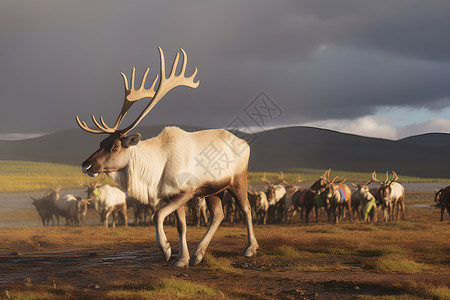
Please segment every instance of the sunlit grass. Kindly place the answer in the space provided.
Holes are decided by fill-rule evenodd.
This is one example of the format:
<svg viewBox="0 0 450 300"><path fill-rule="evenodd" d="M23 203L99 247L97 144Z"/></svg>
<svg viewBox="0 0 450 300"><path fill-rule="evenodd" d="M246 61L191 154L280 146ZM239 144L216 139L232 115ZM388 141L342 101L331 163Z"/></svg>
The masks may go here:
<svg viewBox="0 0 450 300"><path fill-rule="evenodd" d="M296 258L300 257L302 255L296 249L291 246L279 246L271 251L270 254L277 256L285 257Z"/></svg>
<svg viewBox="0 0 450 300"><path fill-rule="evenodd" d="M0 193L11 192L23 192L44 191L59 185L64 189L74 188L79 187L79 183L80 179L88 182L100 180L98 178L92 179L81 173L80 167L52 163L40 162L0 160ZM325 170L315 169L294 169L292 170L284 170L284 177L289 182L297 182L298 178L302 178L303 182L312 182L316 180L323 174ZM348 172L336 170L332 170L332 176L338 176L347 178L347 182L359 182L366 181L370 178L370 174L363 172ZM279 178L280 173L270 172L248 172L248 182L253 185L263 184L262 178L265 173L268 181L274 181ZM441 183L450 183L450 179L422 178L403 176L399 173L399 182L408 183L422 183L426 182ZM111 180L107 179L108 184L114 184Z"/></svg>
<svg viewBox="0 0 450 300"><path fill-rule="evenodd" d="M67 165L42 162L18 161L10 161L0 160L0 193L11 192L21 192L44 191L51 189L53 187L60 186L65 189L79 187L79 183L81 179L88 182L98 181L100 178L92 179L82 173L80 167L71 166ZM112 183L108 178L107 182Z"/></svg>
<svg viewBox="0 0 450 300"><path fill-rule="evenodd" d="M216 289L188 281L175 279L163 279L159 281L150 283L147 287L135 290L116 290L108 292L106 295L113 298L120 299L129 299L161 296L190 297L215 296L219 293Z"/></svg>
<svg viewBox="0 0 450 300"><path fill-rule="evenodd" d="M233 274L242 274L242 270L237 269L232 266L232 260L229 259L224 257L216 257L210 254L207 254L203 259L206 269L214 271L221 273L221 272Z"/></svg>
<svg viewBox="0 0 450 300"><path fill-rule="evenodd" d="M364 265L364 269L374 271L378 271L384 273L398 273L396 272L405 273L419 273L429 268L425 264L418 263L411 259L400 255L391 255L375 259L373 262L366 262Z"/></svg>

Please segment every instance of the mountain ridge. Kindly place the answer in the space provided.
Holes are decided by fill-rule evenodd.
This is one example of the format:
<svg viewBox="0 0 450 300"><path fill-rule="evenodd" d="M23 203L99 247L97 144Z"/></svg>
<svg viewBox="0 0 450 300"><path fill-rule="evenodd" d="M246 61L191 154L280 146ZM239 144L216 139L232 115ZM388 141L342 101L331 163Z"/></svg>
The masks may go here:
<svg viewBox="0 0 450 300"><path fill-rule="evenodd" d="M369 172L373 170L379 171L394 170L400 174L420 177L443 178L450 178L450 134L440 133L423 134L394 141L386 139L366 137L325 129L303 126L294 126L272 129L252 134L238 132L237 135L247 140L251 147L249 170L254 171L270 171L291 170L296 168L335 169L346 171L358 171ZM98 148L99 143L105 136L88 134L78 129L72 129L58 132L27 140L13 141L0 141L0 160L21 160L40 161L78 165ZM140 127L135 131L142 134L143 140L157 135L166 125ZM178 125L189 132L204 129L199 127Z"/></svg>

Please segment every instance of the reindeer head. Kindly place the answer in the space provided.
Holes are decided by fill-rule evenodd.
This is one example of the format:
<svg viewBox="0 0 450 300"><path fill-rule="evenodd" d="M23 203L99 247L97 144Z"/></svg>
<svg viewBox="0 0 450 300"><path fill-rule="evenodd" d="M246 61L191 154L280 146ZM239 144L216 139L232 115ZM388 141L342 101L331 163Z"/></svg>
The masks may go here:
<svg viewBox="0 0 450 300"><path fill-rule="evenodd" d="M330 182L329 175L331 171L331 169L329 169L325 171L323 175L319 177L319 178L311 187L312 190L317 191L323 191L327 184Z"/></svg>
<svg viewBox="0 0 450 300"><path fill-rule="evenodd" d="M435 193L434 202L440 203L441 201L442 196L445 189L443 189L437 190L435 187Z"/></svg>
<svg viewBox="0 0 450 300"><path fill-rule="evenodd" d="M105 178L103 178L98 181L89 183L87 183L82 180L79 181L80 186L84 186L87 190L86 189L87 195L87 200L89 201L94 200L96 199L95 190L100 186L101 186ZM90 204L89 202L88 204Z"/></svg>
<svg viewBox="0 0 450 300"><path fill-rule="evenodd" d="M381 185L379 189L381 197L382 202L386 202L392 192L392 183L396 182L398 179L396 172L392 171L393 176L391 181L389 178L388 171L386 171L386 178L384 182L382 182L376 178L376 173L375 170L372 174L372 181L377 182Z"/></svg>
<svg viewBox="0 0 450 300"><path fill-rule="evenodd" d="M303 181L301 177L298 174L295 182L289 182L285 179L282 180L282 182L285 186L287 193L292 194L296 192L299 188L298 184L302 182ZM282 172L281 173L282 175Z"/></svg>
<svg viewBox="0 0 450 300"><path fill-rule="evenodd" d="M334 193L338 190L339 186L339 185L343 184L346 180L346 178L344 178L341 182L337 183L335 183L336 179L338 179L338 176L336 176L332 181L327 183L325 186L325 188L322 194L324 195L327 200L332 198Z"/></svg>
<svg viewBox="0 0 450 300"><path fill-rule="evenodd" d="M126 136L148 113L167 92L178 86L187 86L195 89L199 84L199 82L193 82L197 72L197 68L189 78L184 76L186 70L187 58L185 51L181 49L183 56L183 61L180 73L175 75L179 60L179 52L177 52L170 75L166 79L165 68L165 61L162 49L158 47L160 54L160 77L158 89L155 92L155 86L158 79L157 74L149 90L144 88L145 83L149 69L147 69L143 76L140 88L135 90L135 68L133 68L130 86L124 73L121 73L124 82L125 94L124 103L114 126L110 127L106 124L102 117L100 117L100 124L93 115L92 122L99 128L98 130L90 128L76 116L76 121L80 128L90 133L99 134L110 134L100 144L100 148L87 159L82 165L82 171L90 176L94 177L103 172L107 173L117 171L124 168L129 160L129 148L138 144L141 137L139 133ZM134 122L129 126L123 129L118 129L119 126L127 112L136 101L148 97L153 99L150 102Z"/></svg>
<svg viewBox="0 0 450 300"><path fill-rule="evenodd" d="M351 184L355 187L355 191L361 195L363 199L364 198L367 198L370 192L369 186L373 181L373 179L370 179L370 180L364 183L360 184L354 184L352 181ZM373 173L372 174L373 176Z"/></svg>
<svg viewBox="0 0 450 300"><path fill-rule="evenodd" d="M265 176L260 179L267 184L266 188L266 192L268 200L271 203L276 202L276 194L277 190L284 190L285 193L285 188L281 184L284 180L284 176L283 172L280 172L280 174L278 178L275 182L271 183L271 182L267 180L265 172L264 175Z"/></svg>

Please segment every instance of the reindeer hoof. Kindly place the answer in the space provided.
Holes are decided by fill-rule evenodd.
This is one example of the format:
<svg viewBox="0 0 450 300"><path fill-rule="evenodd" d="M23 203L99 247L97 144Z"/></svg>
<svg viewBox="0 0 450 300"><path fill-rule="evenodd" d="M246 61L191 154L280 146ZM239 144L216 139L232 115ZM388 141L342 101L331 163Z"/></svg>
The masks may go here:
<svg viewBox="0 0 450 300"><path fill-rule="evenodd" d="M168 262L171 256L171 248L169 243L168 242L166 246L158 245L158 246L162 253L166 261L167 262Z"/></svg>
<svg viewBox="0 0 450 300"><path fill-rule="evenodd" d="M196 254L192 256L191 257L190 262L189 260L189 265L192 266L198 265L202 260L203 258L203 254L199 253L197 254Z"/></svg>
<svg viewBox="0 0 450 300"><path fill-rule="evenodd" d="M178 267L183 268L188 266L189 259L187 258L185 259L176 259L176 260L172 262L170 266L173 267Z"/></svg>
<svg viewBox="0 0 450 300"><path fill-rule="evenodd" d="M171 250L170 246L164 251L164 255L166 262L168 262L171 256Z"/></svg>
<svg viewBox="0 0 450 300"><path fill-rule="evenodd" d="M244 250L243 255L245 257L251 257L255 255L256 253L256 249L257 251L258 246L249 246L248 248Z"/></svg>

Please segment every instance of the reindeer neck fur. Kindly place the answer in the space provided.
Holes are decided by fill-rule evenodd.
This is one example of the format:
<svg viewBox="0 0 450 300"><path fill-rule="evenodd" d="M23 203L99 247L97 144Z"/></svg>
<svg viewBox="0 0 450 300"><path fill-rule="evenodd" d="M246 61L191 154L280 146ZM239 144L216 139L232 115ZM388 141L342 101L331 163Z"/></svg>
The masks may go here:
<svg viewBox="0 0 450 300"><path fill-rule="evenodd" d="M121 185L125 189L129 195L139 199L142 203L154 205L156 206L163 197L160 192L159 188L163 171L167 161L167 153L164 153L164 144L170 141L163 135L164 131L160 135L147 140L141 141L135 146L128 149L129 153L128 164L124 169L109 174L107 175Z"/></svg>

